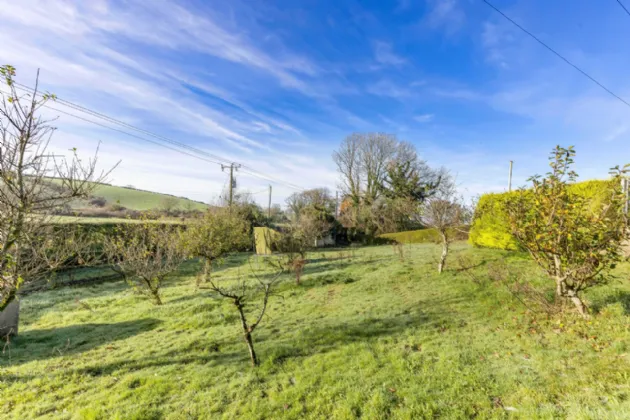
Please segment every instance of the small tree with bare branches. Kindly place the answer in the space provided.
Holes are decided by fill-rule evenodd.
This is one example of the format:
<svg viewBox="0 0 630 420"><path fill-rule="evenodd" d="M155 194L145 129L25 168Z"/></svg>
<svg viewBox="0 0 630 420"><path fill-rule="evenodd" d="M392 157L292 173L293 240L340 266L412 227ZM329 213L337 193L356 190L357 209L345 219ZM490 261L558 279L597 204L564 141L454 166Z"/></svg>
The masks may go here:
<svg viewBox="0 0 630 420"><path fill-rule="evenodd" d="M250 261L251 274L254 277L253 281L246 278L239 277L236 281L222 280L215 279L203 272L201 275L206 275L205 282L208 288L220 296L230 300L235 307L239 315L244 340L248 348L249 353L252 366L256 366L260 363L254 347L254 343L252 335L255 330L260 324L268 308L269 299L274 293L274 288L278 283L282 271L278 271L266 280L252 266ZM254 299L260 294L262 294L262 299L257 309L252 309ZM252 315L254 320L251 322Z"/></svg>
<svg viewBox="0 0 630 420"><path fill-rule="evenodd" d="M306 256L307 252L316 246L316 241L328 232L332 226L324 214L320 214L316 212L304 212L299 220L295 220L281 231L279 236L274 241L274 248L284 255L285 259L279 259L275 262L279 264L278 268L294 273L297 285L299 285L307 261Z"/></svg>
<svg viewBox="0 0 630 420"><path fill-rule="evenodd" d="M462 198L458 195L452 180L444 181L443 182L439 192L425 200L422 209L421 220L424 225L430 228L437 230L441 238L442 250L438 264L438 273L442 273L445 267L451 243L455 240L454 232L470 222L472 213L469 207L465 205Z"/></svg>
<svg viewBox="0 0 630 420"><path fill-rule="evenodd" d="M89 197L97 182L102 182L109 172L96 173L97 156L87 161L79 159L75 149L71 150L73 156L69 159L51 154L49 150L49 143L54 130L50 122L39 117L40 110L47 102L56 100L55 95L38 91L38 77L34 89L22 91L15 83L15 68L7 65L0 67L0 77L8 88L8 92L0 90L0 313L14 300L23 281L42 276L69 258L74 251L64 246L55 248L54 244L57 239L57 232L51 226L51 219L56 210L68 205L72 200Z"/></svg>
<svg viewBox="0 0 630 420"><path fill-rule="evenodd" d="M173 225L163 224L145 219L140 223L126 223L117 227L115 233L105 239L104 250L108 260L114 271L118 272L137 292L151 297L156 305L162 305L161 292L161 286L165 278L179 267L185 259L187 254L183 238L183 231L181 227Z"/></svg>

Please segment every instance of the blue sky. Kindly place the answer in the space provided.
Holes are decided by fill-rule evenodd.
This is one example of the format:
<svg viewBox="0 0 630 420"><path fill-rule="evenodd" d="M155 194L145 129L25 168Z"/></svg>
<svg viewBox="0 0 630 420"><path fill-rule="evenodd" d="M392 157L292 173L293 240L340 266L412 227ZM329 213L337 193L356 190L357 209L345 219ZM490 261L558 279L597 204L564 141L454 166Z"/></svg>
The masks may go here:
<svg viewBox="0 0 630 420"><path fill-rule="evenodd" d="M41 69L41 85L59 96L168 137L245 164L261 172L306 188L324 186L334 189L338 179L330 155L344 137L355 131L386 131L415 144L421 156L434 166L444 165L457 175L461 190L467 196L506 189L508 160L515 160L514 183L521 186L529 175L546 171L546 153L557 144L577 146L577 169L583 178L605 177L610 166L630 162L630 110L492 11L481 0L319 1L104 1L0 1L0 62L14 64L21 82L31 84L37 68ZM630 19L614 0L591 1L493 0L494 4L616 93L630 100L629 49ZM100 164L105 167L123 159L111 178L113 182L210 201L217 196L227 179L218 167L48 110L59 119L52 147L61 151L73 147L90 154L101 141ZM269 182L242 173L238 186L253 192L261 191ZM292 190L284 185L274 185L274 202L281 203ZM256 196L262 204L267 199L262 192Z"/></svg>

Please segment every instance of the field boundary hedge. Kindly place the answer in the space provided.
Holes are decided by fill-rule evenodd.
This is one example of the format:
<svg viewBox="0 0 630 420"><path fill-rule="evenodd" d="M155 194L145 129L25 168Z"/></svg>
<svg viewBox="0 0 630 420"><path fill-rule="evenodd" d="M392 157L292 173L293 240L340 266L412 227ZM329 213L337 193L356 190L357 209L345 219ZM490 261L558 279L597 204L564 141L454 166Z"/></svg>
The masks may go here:
<svg viewBox="0 0 630 420"><path fill-rule="evenodd" d="M481 247L512 250L516 250L518 246L511 234L505 210L505 203L509 197L514 197L522 191L513 191L502 193L491 193L482 195L478 201L470 231L469 241L473 246ZM609 195L610 188L614 186L614 180L590 180L569 185L569 192L589 199L593 209L599 208ZM527 195L532 190L524 190Z"/></svg>
<svg viewBox="0 0 630 420"><path fill-rule="evenodd" d="M377 242L410 244L419 243L437 243L442 241L441 237L438 231L435 229L426 228L428 229L423 229L384 234L378 235L377 239L382 240ZM468 232L467 234L468 226L456 229L449 229L449 234L457 240L468 240Z"/></svg>

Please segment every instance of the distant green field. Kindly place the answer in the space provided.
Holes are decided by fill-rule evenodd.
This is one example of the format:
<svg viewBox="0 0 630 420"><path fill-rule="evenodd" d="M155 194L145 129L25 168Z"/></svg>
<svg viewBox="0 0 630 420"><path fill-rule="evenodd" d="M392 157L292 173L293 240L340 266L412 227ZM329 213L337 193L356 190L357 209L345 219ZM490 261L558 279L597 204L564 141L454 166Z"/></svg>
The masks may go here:
<svg viewBox="0 0 630 420"><path fill-rule="evenodd" d="M174 198L178 201L176 209L183 210L206 210L209 205L185 198L176 197L166 194L159 193L103 184L99 184L95 189L92 195L96 197L102 197L106 199L108 204L118 204L128 209L141 211L155 209L161 209L165 198ZM73 207L87 206L87 202L76 202ZM54 179L50 180L55 183L59 183L59 180Z"/></svg>
<svg viewBox="0 0 630 420"><path fill-rule="evenodd" d="M108 224L131 223L143 223L143 220L126 218L108 217L86 217L64 216L55 216L50 219L51 223L60 224ZM175 218L160 218L160 219L150 221L152 222L166 224L180 224L182 220Z"/></svg>

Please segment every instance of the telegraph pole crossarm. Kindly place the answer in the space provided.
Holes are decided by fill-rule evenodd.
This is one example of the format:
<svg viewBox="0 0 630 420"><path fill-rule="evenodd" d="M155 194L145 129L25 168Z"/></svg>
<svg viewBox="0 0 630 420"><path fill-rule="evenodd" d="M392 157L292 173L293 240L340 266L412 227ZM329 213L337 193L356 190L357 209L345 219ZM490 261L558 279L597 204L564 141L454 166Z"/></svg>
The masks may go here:
<svg viewBox="0 0 630 420"><path fill-rule="evenodd" d="M235 188L234 171L234 170L238 171L238 170L241 166L240 164L232 163L228 164L230 165L221 165L222 171L229 168L230 172L229 189L229 205L230 209L232 207L233 199L233 189Z"/></svg>

